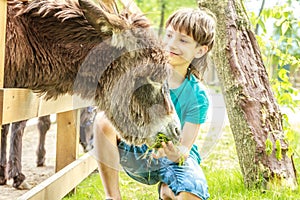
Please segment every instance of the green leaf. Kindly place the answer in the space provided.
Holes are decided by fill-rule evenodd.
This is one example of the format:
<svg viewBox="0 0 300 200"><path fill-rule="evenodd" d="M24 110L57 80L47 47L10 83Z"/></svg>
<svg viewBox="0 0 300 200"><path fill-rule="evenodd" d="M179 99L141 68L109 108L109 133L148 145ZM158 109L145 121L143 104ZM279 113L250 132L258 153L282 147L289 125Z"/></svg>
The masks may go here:
<svg viewBox="0 0 300 200"><path fill-rule="evenodd" d="M272 142L268 137L265 142L265 149L267 156L270 156L272 154L273 148L273 143Z"/></svg>
<svg viewBox="0 0 300 200"><path fill-rule="evenodd" d="M265 25L265 24L261 19L261 17L258 22L258 23L262 29L265 34L267 31Z"/></svg>
<svg viewBox="0 0 300 200"><path fill-rule="evenodd" d="M283 68L278 71L278 76L281 80L285 82L289 80L288 76L287 75L287 70L286 70Z"/></svg>
<svg viewBox="0 0 300 200"><path fill-rule="evenodd" d="M274 14L274 18L279 19L282 17L281 13L279 12L277 12Z"/></svg>
<svg viewBox="0 0 300 200"><path fill-rule="evenodd" d="M290 22L287 21L283 22L283 23L281 27L281 34L284 35L285 35L285 34L287 31L289 27L289 23Z"/></svg>
<svg viewBox="0 0 300 200"><path fill-rule="evenodd" d="M275 26L280 27L282 24L286 19L287 18L282 18L278 19L275 23Z"/></svg>
<svg viewBox="0 0 300 200"><path fill-rule="evenodd" d="M296 41L299 48L300 46L300 40L296 39ZM299 25L300 27L300 22Z"/></svg>
<svg viewBox="0 0 300 200"><path fill-rule="evenodd" d="M285 131L285 139L289 142L291 142L295 140L295 136L294 132L290 129L289 129Z"/></svg>

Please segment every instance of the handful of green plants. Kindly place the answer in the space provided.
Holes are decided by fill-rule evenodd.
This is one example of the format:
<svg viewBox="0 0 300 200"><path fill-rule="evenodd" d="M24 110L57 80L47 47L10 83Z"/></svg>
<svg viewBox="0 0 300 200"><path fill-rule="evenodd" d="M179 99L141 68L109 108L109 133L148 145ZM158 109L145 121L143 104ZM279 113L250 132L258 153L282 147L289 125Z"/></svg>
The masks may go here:
<svg viewBox="0 0 300 200"><path fill-rule="evenodd" d="M168 143L166 142L171 141L164 133L160 132L158 132L158 134L156 136L155 142L152 146L148 147L147 153L150 150L155 149L162 148L162 147L161 143L163 142ZM179 166L183 165L184 163L184 155L181 155L179 159L179 163L178 161Z"/></svg>
<svg viewBox="0 0 300 200"><path fill-rule="evenodd" d="M159 132L158 133L156 136L155 142L150 148L149 146L150 151L151 149L160 148L162 147L161 143L164 142L166 143L171 140L164 134L165 133Z"/></svg>

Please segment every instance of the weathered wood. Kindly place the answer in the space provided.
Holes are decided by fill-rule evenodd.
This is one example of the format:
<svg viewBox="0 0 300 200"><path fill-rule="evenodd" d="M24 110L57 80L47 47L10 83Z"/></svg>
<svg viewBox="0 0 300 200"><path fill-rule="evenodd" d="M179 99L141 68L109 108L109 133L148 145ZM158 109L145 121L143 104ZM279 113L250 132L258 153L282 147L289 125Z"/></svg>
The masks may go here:
<svg viewBox="0 0 300 200"><path fill-rule="evenodd" d="M69 111L62 113L57 113L57 135L56 158L56 167L55 171L57 172L72 162L77 159L78 155L79 134L80 126L80 114L79 110L75 110L73 111Z"/></svg>
<svg viewBox="0 0 300 200"><path fill-rule="evenodd" d="M71 96L69 95L65 95L55 100L48 100L46 101L45 99L41 98L40 99L39 107L38 116L43 116L55 113L59 113L86 107L94 105L94 102L91 100L85 100L75 95Z"/></svg>
<svg viewBox="0 0 300 200"><path fill-rule="evenodd" d="M40 98L34 93L30 90L26 89L0 89L0 112L0 123L5 124L22 120L43 116L60 112L63 112L71 110L86 107L94 104L93 102L84 100L76 96L65 95L61 97L56 100L52 100L46 101L42 98Z"/></svg>
<svg viewBox="0 0 300 200"><path fill-rule="evenodd" d="M285 141L283 132L281 114L269 82L268 77L255 36L251 28L243 6L243 1L225 0L222 1L216 0L204 2L203 5L213 11L216 15L218 19L218 31L214 55L214 61L217 67L218 76L221 82L231 128L235 140L239 161L244 178L245 185L248 187L255 187L272 188L273 185L288 187L295 189L297 185L295 170L292 158L287 155L288 145ZM266 142L268 139L273 145L269 156L266 152ZM276 142L280 144L280 148L276 147Z"/></svg>
<svg viewBox="0 0 300 200"><path fill-rule="evenodd" d="M0 126L2 126L3 122L3 114L4 100L4 96L3 92L4 94L3 90L0 89ZM1 138L0 140L0 146L1 144Z"/></svg>
<svg viewBox="0 0 300 200"><path fill-rule="evenodd" d="M3 88L4 84L4 62L5 50L5 46L6 28L6 23L7 5L7 1L5 0L1 0L0 3L0 14L1 12L0 19L0 88Z"/></svg>
<svg viewBox="0 0 300 200"><path fill-rule="evenodd" d="M31 117L36 117L38 114L39 103L39 99L30 91L32 90L22 89L0 89L0 95L3 100L2 121L1 119L2 124L6 124L12 122L18 121L30 118Z"/></svg>
<svg viewBox="0 0 300 200"><path fill-rule="evenodd" d="M92 105L93 103L89 101L85 101L75 96L71 96L67 95L54 101L46 101L42 98L40 98L30 90L26 89L3 89L4 83L4 68L6 20L7 0L1 0L0 3L0 85L0 125L31 118L59 112L64 112L58 114L57 120L58 128L57 142L56 171L61 171L46 181L35 189L19 198L20 199L60 199L68 193L97 167L96 163L92 158L88 157L79 160L73 163L71 162L77 159L78 154L79 132L79 111L68 111L75 109ZM72 164L64 170L60 169L71 163ZM49 184L49 188L44 186ZM70 183L66 185L69 181Z"/></svg>
<svg viewBox="0 0 300 200"><path fill-rule="evenodd" d="M63 198L67 193L75 187L90 174L97 168L97 163L93 157L92 159L91 154L87 153L82 156L52 176L35 187L18 198L18 200L43 200L41 199L48 200L59 200Z"/></svg>
<svg viewBox="0 0 300 200"><path fill-rule="evenodd" d="M0 19L0 88L3 88L4 84L4 64L5 50L5 46L6 28L6 23L7 5L7 1L5 0L0 0L0 14L1 12ZM0 127L2 126L2 122L3 104L3 99L0 91ZM1 136L0 138L0 149L1 147Z"/></svg>

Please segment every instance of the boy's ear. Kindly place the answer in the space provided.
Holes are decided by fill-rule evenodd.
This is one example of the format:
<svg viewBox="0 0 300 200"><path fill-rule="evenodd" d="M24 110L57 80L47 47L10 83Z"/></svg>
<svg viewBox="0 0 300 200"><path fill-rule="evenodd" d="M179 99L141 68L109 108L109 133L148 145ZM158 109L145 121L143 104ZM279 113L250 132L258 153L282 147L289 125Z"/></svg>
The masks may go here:
<svg viewBox="0 0 300 200"><path fill-rule="evenodd" d="M208 46L204 45L202 46L197 47L197 51L195 55L195 58L200 58L207 53L208 49Z"/></svg>

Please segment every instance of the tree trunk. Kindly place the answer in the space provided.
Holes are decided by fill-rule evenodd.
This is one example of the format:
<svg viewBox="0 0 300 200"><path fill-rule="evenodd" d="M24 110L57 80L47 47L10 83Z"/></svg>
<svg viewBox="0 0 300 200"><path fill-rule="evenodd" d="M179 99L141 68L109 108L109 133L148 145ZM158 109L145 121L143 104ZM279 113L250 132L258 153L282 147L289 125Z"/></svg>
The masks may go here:
<svg viewBox="0 0 300 200"><path fill-rule="evenodd" d="M165 16L166 2L165 0L160 0L161 7L160 10L161 8L160 19L159 30L158 34L161 35L163 31L164 27L164 23L165 19L164 20Z"/></svg>
<svg viewBox="0 0 300 200"><path fill-rule="evenodd" d="M255 36L251 29L242 0L211 0L202 3L202 6L206 7L213 11L216 15L218 20L218 30L215 48L213 54L213 58L217 68L218 76L222 84L222 88L225 99L228 116L232 132L235 140L237 152L242 173L244 177L244 182L247 188L261 188L269 189L280 186L296 189L297 185L296 171L294 166L293 159L287 155L288 145L284 139L284 134L282 124L282 116L272 91Z"/></svg>

